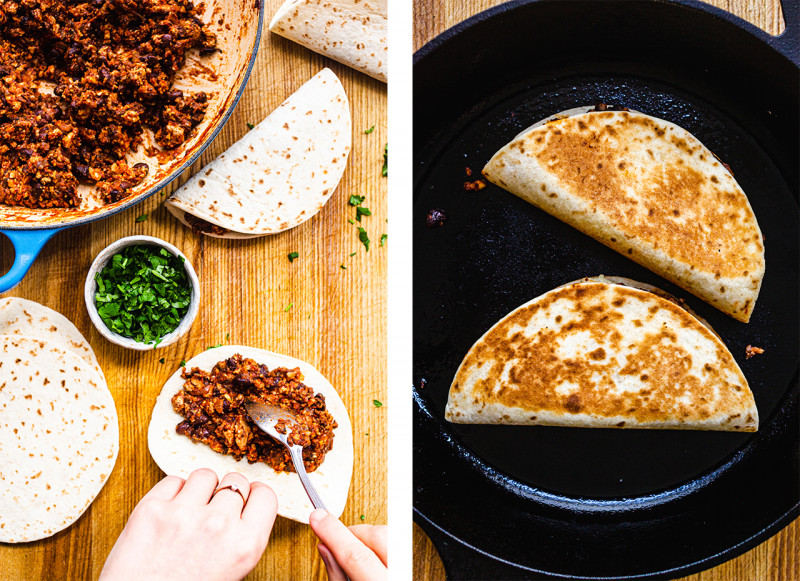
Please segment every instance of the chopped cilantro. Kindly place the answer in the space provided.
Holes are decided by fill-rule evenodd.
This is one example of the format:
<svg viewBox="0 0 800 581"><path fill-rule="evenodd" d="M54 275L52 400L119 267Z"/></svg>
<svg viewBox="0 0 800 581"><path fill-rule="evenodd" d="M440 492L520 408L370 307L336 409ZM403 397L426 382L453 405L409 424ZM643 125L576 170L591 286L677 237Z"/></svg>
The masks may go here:
<svg viewBox="0 0 800 581"><path fill-rule="evenodd" d="M148 219L148 214L142 214L136 218L135 222L138 223L145 221Z"/></svg>
<svg viewBox="0 0 800 581"><path fill-rule="evenodd" d="M373 132L375 128L375 125L374 125L369 128L369 129L364 131L364 134L369 134Z"/></svg>
<svg viewBox="0 0 800 581"><path fill-rule="evenodd" d="M361 227L358 228L359 232L359 238L360 240L364 245L367 251L369 250L370 240L367 233L365 229Z"/></svg>
<svg viewBox="0 0 800 581"><path fill-rule="evenodd" d="M347 269L347 266L343 264L340 264L340 268L343 269Z"/></svg>
<svg viewBox="0 0 800 581"><path fill-rule="evenodd" d="M284 312L288 312L293 306L293 303L289 303L284 309Z"/></svg>
<svg viewBox="0 0 800 581"><path fill-rule="evenodd" d="M363 215L367 216L371 216L371 211L367 208L361 206L357 206L359 207L356 207L356 220L360 222L361 220L361 216Z"/></svg>
<svg viewBox="0 0 800 581"><path fill-rule="evenodd" d="M180 365L181 367L185 367L186 363L186 361L185 360L181 360Z"/></svg>
<svg viewBox="0 0 800 581"><path fill-rule="evenodd" d="M251 130L256 126L253 123L247 122L246 124L249 130Z"/></svg>
<svg viewBox="0 0 800 581"><path fill-rule="evenodd" d="M172 255L168 250L146 245L133 245L125 248L113 257L95 277L97 290L94 297L99 316L110 330L120 335L131 338L138 342L157 345L164 336L175 330L188 309L192 294L191 286L183 265L185 259Z"/></svg>
<svg viewBox="0 0 800 581"><path fill-rule="evenodd" d="M355 224L355 221L352 219L348 219L348 222L351 224Z"/></svg>
<svg viewBox="0 0 800 581"><path fill-rule="evenodd" d="M207 347L206 350L209 350L217 348L223 345L222 344L220 341L220 343L213 345Z"/></svg>
<svg viewBox="0 0 800 581"><path fill-rule="evenodd" d="M364 521L365 519L365 515L363 514L360 515L360 520Z"/></svg>
<svg viewBox="0 0 800 581"><path fill-rule="evenodd" d="M376 399L374 400L373 401L373 405L376 407L382 407L382 402Z"/></svg>
<svg viewBox="0 0 800 581"><path fill-rule="evenodd" d="M352 254L351 252L349 256L351 257L356 255L357 253L358 252L353 252Z"/></svg>
<svg viewBox="0 0 800 581"><path fill-rule="evenodd" d="M384 177L388 176L388 142L385 146L384 155L384 161L382 169L382 176Z"/></svg>
<svg viewBox="0 0 800 581"><path fill-rule="evenodd" d="M365 200L365 196L363 196L351 195L348 201L349 204L353 206L360 206L363 202Z"/></svg>
<svg viewBox="0 0 800 581"><path fill-rule="evenodd" d="M384 234L386 233L382 234L380 238L380 242L379 246L383 247L388 238L388 234Z"/></svg>
<svg viewBox="0 0 800 581"><path fill-rule="evenodd" d="M226 333L225 341L228 342L230 338L230 333L228 333L230 332Z"/></svg>
<svg viewBox="0 0 800 581"><path fill-rule="evenodd" d="M164 364L165 362L165 357L164 359L163 357L159 359L159 363L161 364Z"/></svg>
<svg viewBox="0 0 800 581"><path fill-rule="evenodd" d="M297 258L299 257L299 253L295 251L288 254L288 258L290 262L292 262Z"/></svg>

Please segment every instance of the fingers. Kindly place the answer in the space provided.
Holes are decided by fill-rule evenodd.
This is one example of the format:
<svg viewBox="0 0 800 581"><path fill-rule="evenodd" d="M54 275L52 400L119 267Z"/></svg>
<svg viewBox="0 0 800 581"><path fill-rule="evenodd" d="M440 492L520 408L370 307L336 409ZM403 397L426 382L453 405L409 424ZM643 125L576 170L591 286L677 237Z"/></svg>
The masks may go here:
<svg viewBox="0 0 800 581"><path fill-rule="evenodd" d="M169 475L160 481L149 491L145 495L142 499L155 499L167 501L173 499L181 490L185 482L181 477Z"/></svg>
<svg viewBox="0 0 800 581"><path fill-rule="evenodd" d="M234 512L241 513L247 502L251 487L246 477L238 473L229 473L223 477L212 496L208 506L220 509L227 512ZM238 491L233 489L227 487L232 487L238 489Z"/></svg>
<svg viewBox="0 0 800 581"><path fill-rule="evenodd" d="M264 541L268 538L276 517L278 508L278 503L277 498L273 490L267 485L258 481L254 481L250 486L250 494L241 516L242 520L265 536Z"/></svg>
<svg viewBox="0 0 800 581"><path fill-rule="evenodd" d="M374 552L375 552L385 566L388 566L388 557L387 553L388 539L388 531L386 526L365 525L353 525L348 528L357 538Z"/></svg>
<svg viewBox="0 0 800 581"><path fill-rule="evenodd" d="M328 581L348 581L346 574L338 564L335 558L328 548L323 544L319 543L317 548L325 565L328 577Z"/></svg>
<svg viewBox="0 0 800 581"><path fill-rule="evenodd" d="M342 523L324 510L318 509L311 513L309 521L312 528L316 534L333 555L340 566L349 576L352 581L381 579L386 577L385 568L377 555L363 543Z"/></svg>
<svg viewBox="0 0 800 581"><path fill-rule="evenodd" d="M202 468L194 471L188 476L182 488L176 498L188 504L207 504L217 486L218 481L216 473L212 470L206 468Z"/></svg>

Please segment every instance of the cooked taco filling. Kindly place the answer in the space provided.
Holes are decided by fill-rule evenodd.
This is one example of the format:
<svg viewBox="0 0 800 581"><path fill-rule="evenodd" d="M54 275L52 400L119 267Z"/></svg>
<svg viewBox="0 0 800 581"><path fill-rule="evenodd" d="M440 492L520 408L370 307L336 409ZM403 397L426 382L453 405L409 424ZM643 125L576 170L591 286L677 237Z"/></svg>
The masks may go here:
<svg viewBox="0 0 800 581"><path fill-rule="evenodd" d="M218 362L209 373L197 368L183 370L182 376L185 381L182 388L172 399L173 409L185 418L176 427L177 433L207 445L216 452L233 456L237 461L245 456L250 463L264 462L277 471L295 471L288 450L257 427L248 415L244 403L248 400L265 402L291 411L297 419L289 435L289 443L303 446L303 458L306 471L315 471L324 460L325 455L332 447L336 422L326 408L324 396L315 393L312 388L302 383L303 377L299 369L275 368L271 370L251 359L247 359L238 354L226 360ZM286 427L279 423L278 430L283 432Z"/></svg>
<svg viewBox="0 0 800 581"><path fill-rule="evenodd" d="M216 51L216 38L197 16L199 11L190 0L8 0L0 3L0 203L36 208L77 207L80 203L78 184L94 185L103 203L113 203L128 196L132 187L143 180L150 168L144 162L129 166L124 157L140 147L144 131L151 131L159 147L169 150L182 144L205 115L208 97L203 91L189 94L173 88L174 75L184 64L187 51L198 48L201 53Z"/></svg>

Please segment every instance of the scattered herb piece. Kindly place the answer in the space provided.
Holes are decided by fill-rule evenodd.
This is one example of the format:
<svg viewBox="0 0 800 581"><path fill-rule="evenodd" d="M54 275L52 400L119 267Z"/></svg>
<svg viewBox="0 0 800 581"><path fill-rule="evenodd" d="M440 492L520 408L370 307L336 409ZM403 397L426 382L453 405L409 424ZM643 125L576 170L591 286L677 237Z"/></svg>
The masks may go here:
<svg viewBox="0 0 800 581"><path fill-rule="evenodd" d="M384 177L388 176L388 142L385 146L384 155L384 161L382 169L382 176Z"/></svg>
<svg viewBox="0 0 800 581"><path fill-rule="evenodd" d="M351 195L348 201L349 204L353 206L358 206L362 204L365 199L365 196L363 196Z"/></svg>
<svg viewBox="0 0 800 581"><path fill-rule="evenodd" d="M136 218L135 222L138 223L145 221L148 219L148 214L142 214Z"/></svg>
<svg viewBox="0 0 800 581"><path fill-rule="evenodd" d="M341 264L340 267L342 269L347 269L347 266L343 264Z"/></svg>
<svg viewBox="0 0 800 581"><path fill-rule="evenodd" d="M351 224L355 224L355 221L352 219L348 219L348 222Z"/></svg>
<svg viewBox="0 0 800 581"><path fill-rule="evenodd" d="M253 129L255 125L253 123L247 122L246 124L249 130L251 130Z"/></svg>
<svg viewBox="0 0 800 581"><path fill-rule="evenodd" d="M369 250L370 240L367 233L365 229L361 227L358 228L359 232L359 238L360 240L364 245L367 251Z"/></svg>
<svg viewBox="0 0 800 581"><path fill-rule="evenodd" d="M374 400L373 401L373 405L376 407L382 407L382 402L376 399Z"/></svg>
<svg viewBox="0 0 800 581"><path fill-rule="evenodd" d="M299 253L295 251L288 254L288 258L290 262L292 262L297 258L299 257Z"/></svg>
<svg viewBox="0 0 800 581"><path fill-rule="evenodd" d="M371 212L369 209L362 206L358 206L357 208L356 206L356 220L360 222L361 220L361 216L363 215L367 216L371 216Z"/></svg>
<svg viewBox="0 0 800 581"><path fill-rule="evenodd" d="M220 343L213 345L207 347L206 350L210 350L222 346L222 345L221 341Z"/></svg>
<svg viewBox="0 0 800 581"><path fill-rule="evenodd" d="M352 254L351 252L349 256L351 257L356 255L357 253L358 252L353 252Z"/></svg>
<svg viewBox="0 0 800 581"><path fill-rule="evenodd" d="M163 357L159 359L159 363L161 364L164 364L165 362L165 357L164 359Z"/></svg>
<svg viewBox="0 0 800 581"><path fill-rule="evenodd" d="M95 277L97 285L95 301L100 317L110 330L141 343L158 345L162 337L175 330L188 309L191 299L191 286L183 265L185 259L173 255L166 250L146 245L134 245L127 247L113 257Z"/></svg>
<svg viewBox="0 0 800 581"><path fill-rule="evenodd" d="M383 247L386 242L388 238L388 234L384 234L386 233L382 234L380 238L380 242L379 246Z"/></svg>
<svg viewBox="0 0 800 581"><path fill-rule="evenodd" d="M185 367L186 363L186 361L185 360L181 360L180 365L181 367Z"/></svg>
<svg viewBox="0 0 800 581"><path fill-rule="evenodd" d="M288 312L293 306L293 303L289 303L284 309L284 312Z"/></svg>
<svg viewBox="0 0 800 581"><path fill-rule="evenodd" d="M230 338L230 333L228 333L230 332L226 333L225 342L228 342Z"/></svg>
<svg viewBox="0 0 800 581"><path fill-rule="evenodd" d="M374 125L369 128L369 129L364 131L364 134L369 134L373 132L375 128L375 125Z"/></svg>
<svg viewBox="0 0 800 581"><path fill-rule="evenodd" d="M360 520L364 521L365 519L365 515L363 514L360 515Z"/></svg>

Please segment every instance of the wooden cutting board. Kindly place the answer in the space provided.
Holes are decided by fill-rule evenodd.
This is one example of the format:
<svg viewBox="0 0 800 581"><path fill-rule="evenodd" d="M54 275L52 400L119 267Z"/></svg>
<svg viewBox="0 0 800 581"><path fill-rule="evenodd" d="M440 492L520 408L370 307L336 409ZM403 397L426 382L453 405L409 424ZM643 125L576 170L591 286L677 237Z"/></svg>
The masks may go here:
<svg viewBox="0 0 800 581"><path fill-rule="evenodd" d="M797 519L774 536L743 555L707 571L686 577L677 581L798 581L800 577L800 562L797 549L800 544L800 519ZM463 2L459 0L414 0L414 50L418 49L440 33L471 16L497 5L502 4L503 0L475 0L471 2ZM784 26L779 0L708 0L709 4L727 10L772 34L782 33ZM445 577L444 568L435 548L420 527L414 525L413 565L415 581L444 581Z"/></svg>
<svg viewBox="0 0 800 581"><path fill-rule="evenodd" d="M33 543L0 546L0 581L97 579L107 556L137 501L163 476L148 454L146 436L151 410L162 385L183 361L217 343L249 345L297 357L312 364L335 385L349 411L353 427L355 462L349 497L342 519L345 524L386 523L386 408L372 402L386 402L386 283L388 239L382 247L380 237L387 232L387 178L382 176L383 154L387 138L386 85L268 32L266 26L282 0L267 0L264 30L254 70L234 114L200 160L176 182L177 186L230 146L300 86L327 65L340 77L349 98L353 122L353 147L342 181L327 205L315 217L296 228L277 235L248 240L223 240L197 235L181 225L161 204L172 187L119 214L57 234L45 247L20 286L1 296L18 296L45 304L70 318L90 342L105 373L119 413L120 451L115 470L97 499L75 524L53 537ZM136 352L117 347L103 338L91 324L84 304L83 287L90 263L101 250L117 239L137 234L159 237L182 249L197 270L203 289L199 314L189 333L176 344L154 351ZM316 550L317 540L308 526L278 517L266 552L248 580L325 580L327 576ZM366 196L364 204L373 214L352 225L356 209L347 203L351 195ZM8 270L13 260L13 248L2 236L0 272ZM365 228L371 241L368 252L359 239L357 225ZM291 263L286 255L298 251L299 257Z"/></svg>

